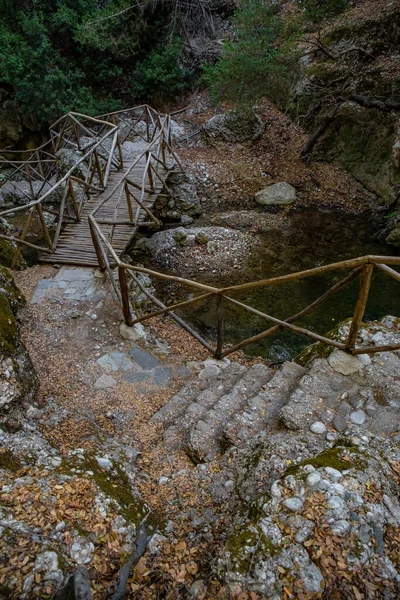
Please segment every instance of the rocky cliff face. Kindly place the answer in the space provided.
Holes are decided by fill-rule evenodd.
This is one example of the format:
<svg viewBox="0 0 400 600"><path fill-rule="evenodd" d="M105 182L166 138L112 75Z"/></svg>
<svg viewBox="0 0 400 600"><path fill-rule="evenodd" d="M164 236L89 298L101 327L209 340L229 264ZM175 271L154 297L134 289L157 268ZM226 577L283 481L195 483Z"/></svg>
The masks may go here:
<svg viewBox="0 0 400 600"><path fill-rule="evenodd" d="M4 267L0 266L0 425L14 431L19 428L19 419L22 409L31 403L35 398L38 387L38 379L28 353L21 339L18 324L16 319L17 309L26 302L16 286L9 272Z"/></svg>
<svg viewBox="0 0 400 600"><path fill-rule="evenodd" d="M334 119L314 147L314 157L321 160L333 161L348 171L369 190L375 193L383 205L393 205L398 199L398 187L400 183L400 165L399 110L391 109L400 99L400 74L396 52L400 38L400 2L363 2L319 32L310 35L309 39L313 40L302 59L302 79L297 88L297 108L305 117L305 125L312 132L332 111L336 101L343 101ZM381 105L375 108L351 100L354 95L380 101ZM393 102L389 107L386 102Z"/></svg>

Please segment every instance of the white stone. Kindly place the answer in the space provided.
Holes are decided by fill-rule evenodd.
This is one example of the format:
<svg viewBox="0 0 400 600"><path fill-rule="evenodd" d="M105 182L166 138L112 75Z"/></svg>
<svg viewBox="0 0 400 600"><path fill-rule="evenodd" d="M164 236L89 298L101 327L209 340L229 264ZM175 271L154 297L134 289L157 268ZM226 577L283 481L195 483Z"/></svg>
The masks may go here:
<svg viewBox="0 0 400 600"><path fill-rule="evenodd" d="M221 371L220 367L214 364L210 364L205 367L205 368L201 370L198 376L201 380L203 380L211 378L217 376Z"/></svg>
<svg viewBox="0 0 400 600"><path fill-rule="evenodd" d="M317 472L313 472L308 475L306 479L306 482L308 486L313 487L317 485L318 485L321 480L321 475Z"/></svg>
<svg viewBox="0 0 400 600"><path fill-rule="evenodd" d="M314 422L310 427L310 431L316 434L321 434L321 435L326 433L326 426L321 422Z"/></svg>
<svg viewBox="0 0 400 600"><path fill-rule="evenodd" d="M350 526L349 522L343 519L340 519L332 524L331 527L332 532L337 535L342 535L346 534L349 530Z"/></svg>
<svg viewBox="0 0 400 600"><path fill-rule="evenodd" d="M226 358L219 360L213 358L209 358L204 361L204 365L206 366L211 365L217 366L218 368L223 369L227 368L230 364L230 360Z"/></svg>
<svg viewBox="0 0 400 600"><path fill-rule="evenodd" d="M330 365L335 371L340 373L343 375L350 375L355 373L362 369L364 365L357 357L351 355L344 352L340 350L334 350L327 359Z"/></svg>
<svg viewBox="0 0 400 600"><path fill-rule="evenodd" d="M280 498L282 495L279 484L278 480L276 481L274 481L271 487L271 494L273 497Z"/></svg>
<svg viewBox="0 0 400 600"><path fill-rule="evenodd" d="M336 469L335 469L331 467L325 467L325 471L327 475L335 479L339 479L342 478L342 473Z"/></svg>
<svg viewBox="0 0 400 600"><path fill-rule="evenodd" d="M350 414L350 419L353 424L360 425L364 424L366 420L366 416L364 412L365 411L359 410Z"/></svg>
<svg viewBox="0 0 400 600"><path fill-rule="evenodd" d="M169 479L170 478L164 476L160 477L158 481L158 485L162 486L162 485L166 484L169 480Z"/></svg>
<svg viewBox="0 0 400 600"><path fill-rule="evenodd" d="M119 329L120 334L124 339L135 342L146 338L146 332L142 324L138 323L131 327L127 326L125 322L122 322Z"/></svg>
<svg viewBox="0 0 400 600"><path fill-rule="evenodd" d="M366 366L370 365L372 361L371 360L370 356L367 354L361 354L357 356L358 360L365 366Z"/></svg>
<svg viewBox="0 0 400 600"><path fill-rule="evenodd" d="M77 564L81 565L88 564L92 559L94 551L94 546L92 542L82 537L77 537L74 541L71 546L70 551L70 556Z"/></svg>
<svg viewBox="0 0 400 600"><path fill-rule="evenodd" d="M289 205L294 203L296 199L296 192L295 188L286 182L280 182L269 186L255 194L255 201L262 206L277 205Z"/></svg>
<svg viewBox="0 0 400 600"><path fill-rule="evenodd" d="M340 496L343 497L346 491L344 486L338 483L334 483L332 486L332 489L335 494Z"/></svg>
<svg viewBox="0 0 400 600"><path fill-rule="evenodd" d="M293 512L299 510L303 505L303 500L299 498L295 497L291 497L291 498L286 499L283 503L284 506Z"/></svg>
<svg viewBox="0 0 400 600"><path fill-rule="evenodd" d="M97 462L101 468L106 470L110 470L113 466L112 462L107 458L105 457L97 457L98 456L95 457Z"/></svg>

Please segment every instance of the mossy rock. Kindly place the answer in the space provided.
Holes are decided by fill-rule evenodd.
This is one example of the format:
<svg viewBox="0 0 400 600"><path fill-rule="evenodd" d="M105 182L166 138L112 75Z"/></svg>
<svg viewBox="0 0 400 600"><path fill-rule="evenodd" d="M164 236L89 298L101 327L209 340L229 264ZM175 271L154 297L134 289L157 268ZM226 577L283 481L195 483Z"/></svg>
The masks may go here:
<svg viewBox="0 0 400 600"><path fill-rule="evenodd" d="M319 358L328 358L331 353L335 350L335 346L329 346L321 342L317 342L308 346L298 355L293 359L296 363L307 368L311 367L313 361ZM342 341L341 339L345 328L349 328L352 319L346 319L335 326L335 327L323 336L336 341ZM366 325L363 322L362 325Z"/></svg>
<svg viewBox="0 0 400 600"><path fill-rule="evenodd" d="M0 450L0 470L5 470L14 473L18 472L22 466L16 457L8 450Z"/></svg>
<svg viewBox="0 0 400 600"><path fill-rule="evenodd" d="M12 267L18 270L26 269L26 264L25 260L20 252L17 257L15 263L13 262L17 248L13 244L13 243L3 239L0 239L0 265L3 265L7 267ZM4 233L2 229L0 229L0 233Z"/></svg>
<svg viewBox="0 0 400 600"><path fill-rule="evenodd" d="M393 159L393 147L395 139L397 122L394 116L375 109L365 109L352 102L347 102L341 106L334 121L315 145L314 156L317 158L334 162L348 171L369 190L375 193L389 205L396 199L396 186L400 184L400 170L395 165Z"/></svg>
<svg viewBox="0 0 400 600"><path fill-rule="evenodd" d="M15 314L18 308L25 305L25 299L23 295L16 285L13 278L11 274L4 266L0 265L0 294L4 294L9 302L12 310Z"/></svg>
<svg viewBox="0 0 400 600"><path fill-rule="evenodd" d="M4 356L11 356L16 349L18 341L18 328L17 323L9 302L4 294L0 294L0 353Z"/></svg>
<svg viewBox="0 0 400 600"><path fill-rule="evenodd" d="M114 464L112 471L107 471L101 468L93 454L86 453L84 461L84 469L93 473L93 479L103 493L109 498L115 501L119 508L118 512L123 516L128 523L133 523L137 527L146 515L148 513L148 509L142 500L132 492L128 476L119 464ZM63 460L62 467L64 472L70 475L74 474L71 468L77 466L71 459ZM159 523L151 514L147 522L147 527L150 532L159 528Z"/></svg>
<svg viewBox="0 0 400 600"><path fill-rule="evenodd" d="M396 248L400 248L400 225L398 225L395 229L391 231L391 233L387 236L386 241L389 244L395 247Z"/></svg>

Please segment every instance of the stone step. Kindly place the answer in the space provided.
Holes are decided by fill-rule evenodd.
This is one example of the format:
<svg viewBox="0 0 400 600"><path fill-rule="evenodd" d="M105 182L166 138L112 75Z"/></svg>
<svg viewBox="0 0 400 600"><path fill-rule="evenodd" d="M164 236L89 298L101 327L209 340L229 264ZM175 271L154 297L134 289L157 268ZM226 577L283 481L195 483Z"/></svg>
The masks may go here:
<svg viewBox="0 0 400 600"><path fill-rule="evenodd" d="M222 395L227 392L246 371L245 367L237 363L230 363L226 368L213 376L203 379L199 377L192 379L166 404L151 417L150 422L159 423L166 429L170 426L175 425L179 418L184 415L187 409L192 403L199 402L207 406L211 405Z"/></svg>
<svg viewBox="0 0 400 600"><path fill-rule="evenodd" d="M180 445L182 440L182 433L188 429L205 415L209 409L213 407L221 397L227 394L244 375L248 369L237 363L232 363L218 375L208 380L208 387L200 392L194 400L179 414L177 414L173 424L168 427L164 433L164 441L171 447L176 447Z"/></svg>
<svg viewBox="0 0 400 600"><path fill-rule="evenodd" d="M266 384L265 389L255 396L251 397L242 411L233 415L231 422L226 426L223 432L222 441L223 446L227 447L238 444L249 439L262 429L267 428L271 430L277 427L279 419L279 414L281 409L289 400L292 393L296 388L307 370L294 362L287 362L278 370L277 370L271 380Z"/></svg>
<svg viewBox="0 0 400 600"><path fill-rule="evenodd" d="M273 376L275 371L262 364L257 364L248 369L244 375L234 386L231 391L220 398L211 409L205 412L204 417L191 427L184 443L185 450L194 462L200 462L213 460L221 451L221 435L227 423L235 412L240 411L250 398L258 394Z"/></svg>

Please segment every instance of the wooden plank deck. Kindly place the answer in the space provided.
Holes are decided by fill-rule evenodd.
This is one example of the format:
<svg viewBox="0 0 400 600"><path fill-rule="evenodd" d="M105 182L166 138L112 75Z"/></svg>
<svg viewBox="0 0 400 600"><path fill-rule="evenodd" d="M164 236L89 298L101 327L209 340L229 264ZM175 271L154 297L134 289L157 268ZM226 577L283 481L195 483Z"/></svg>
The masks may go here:
<svg viewBox="0 0 400 600"><path fill-rule="evenodd" d="M107 198L114 187L123 180L124 176L134 162L125 162L123 170L110 174L106 189L100 194L91 195L85 202L81 212L81 221L77 223L70 223L65 226L59 238L55 253L42 253L41 262L96 267L98 263L91 235L88 218L102 199ZM138 228L133 225L115 225L112 241L112 246L118 255L121 255L136 233ZM96 213L95 218L97 222L114 220L114 211L120 192L120 186L110 198ZM145 193L143 204L151 210L158 196L162 191L162 184L158 178L154 176L154 194ZM129 175L129 179L141 186L146 162L144 157L132 170ZM128 208L124 193L118 212L117 221L129 221ZM142 208L140 208L138 224L149 221L149 217ZM108 238L113 225L100 224L101 230ZM159 175L165 181L169 171L160 168ZM138 206L132 197L132 205L134 217ZM131 188L133 193L139 197L140 192Z"/></svg>

